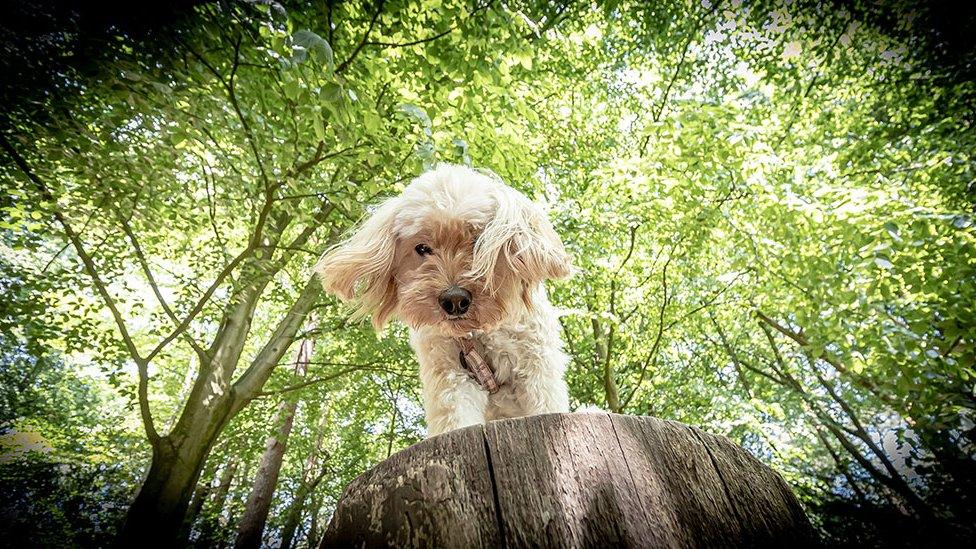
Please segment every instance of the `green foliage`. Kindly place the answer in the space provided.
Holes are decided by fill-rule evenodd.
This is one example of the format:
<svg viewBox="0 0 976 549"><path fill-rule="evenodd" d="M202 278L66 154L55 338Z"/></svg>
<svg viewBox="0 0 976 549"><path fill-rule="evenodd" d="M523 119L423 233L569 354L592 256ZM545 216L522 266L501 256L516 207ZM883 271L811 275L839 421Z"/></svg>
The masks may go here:
<svg viewBox="0 0 976 549"><path fill-rule="evenodd" d="M71 62L70 39L51 41L50 62L24 61L59 70L40 96L12 86L3 137L48 190L43 193L7 149L2 167L0 285L0 410L4 440L3 479L23 516L51 515L50 531L76 532L78 543L101 543L110 536L149 459L139 409L137 367L90 271L94 267L124 319L132 345L146 354L189 316L188 330L151 357L146 402L162 433L176 426L205 370L195 343L212 341L238 299L259 285L237 379L297 299L315 259L378 200L439 161L486 167L546 204L579 270L572 279L550 285L573 361L568 376L573 404L674 419L729 436L785 475L831 541L879 544L935 535L972 536L976 392L976 231L973 219L973 85L930 56L930 38L912 30L900 4L673 2L534 3L479 3L427 0L280 6L244 3L199 6L147 36L120 30L97 47L96 70ZM307 373L296 375L289 353L218 439L199 478L204 501L188 530L200 547L231 537L280 399L299 402L266 535L277 540L303 487L320 478L300 505L300 543L314 543L345 485L367 467L424 437L414 362L401 325L378 337L365 325L350 325L340 304L322 297L295 338L316 340ZM93 259L90 268L66 236L67 224ZM10 451L17 439L38 442L43 451Z"/></svg>

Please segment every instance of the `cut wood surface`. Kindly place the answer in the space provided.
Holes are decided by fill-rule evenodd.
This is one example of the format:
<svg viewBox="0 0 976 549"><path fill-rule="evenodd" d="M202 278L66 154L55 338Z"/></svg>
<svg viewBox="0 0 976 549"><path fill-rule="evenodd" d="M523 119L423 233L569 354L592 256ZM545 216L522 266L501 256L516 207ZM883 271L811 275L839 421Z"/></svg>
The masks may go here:
<svg viewBox="0 0 976 549"><path fill-rule="evenodd" d="M652 418L593 413L543 415L499 421L446 433L415 445L387 459L353 481L344 493L320 546L325 547L703 547L815 546L816 536L793 494L780 476L728 440L679 423Z"/></svg>

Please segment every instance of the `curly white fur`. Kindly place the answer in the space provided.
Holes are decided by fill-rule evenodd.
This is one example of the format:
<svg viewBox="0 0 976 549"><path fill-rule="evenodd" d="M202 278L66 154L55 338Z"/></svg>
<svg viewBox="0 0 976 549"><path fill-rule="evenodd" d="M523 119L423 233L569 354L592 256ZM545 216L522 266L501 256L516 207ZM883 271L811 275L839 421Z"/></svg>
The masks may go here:
<svg viewBox="0 0 976 549"><path fill-rule="evenodd" d="M377 330L393 315L410 327L410 343L418 358L429 436L494 419L568 410L568 392L563 376L569 359L562 351L557 313L547 299L543 281L568 275L572 267L561 241L540 207L500 181L462 166L443 165L416 178L400 195L384 202L348 239L327 252L315 268L327 290L355 304L358 317L370 315ZM501 388L491 395L461 367L456 338L468 335L481 340ZM452 317L439 307L438 295L452 284L471 291L470 311ZM428 247L430 253L419 253L420 246Z"/></svg>

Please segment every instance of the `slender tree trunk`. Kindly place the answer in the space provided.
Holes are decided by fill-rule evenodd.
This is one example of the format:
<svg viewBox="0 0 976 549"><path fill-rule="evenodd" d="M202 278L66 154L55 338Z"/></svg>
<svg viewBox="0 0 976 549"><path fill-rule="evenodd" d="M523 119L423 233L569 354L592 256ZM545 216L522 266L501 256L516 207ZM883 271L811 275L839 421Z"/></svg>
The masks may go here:
<svg viewBox="0 0 976 549"><path fill-rule="evenodd" d="M238 525L235 548L257 548L261 546L261 540L282 463L288 437L292 428L297 402L286 402L280 405L275 422L279 427L278 432L267 438L266 447L255 475L252 488L246 504L244 513Z"/></svg>
<svg viewBox="0 0 976 549"><path fill-rule="evenodd" d="M213 490L214 479L214 465L209 465L205 470L190 501L189 508L183 522L183 531L180 538L184 542L189 539L194 523L198 517L203 507Z"/></svg>
<svg viewBox="0 0 976 549"><path fill-rule="evenodd" d="M184 532L181 537L183 540L187 540L192 532L193 526L200 514L208 496L212 491L212 484L208 482L199 486L192 498L186 518L184 522Z"/></svg>
<svg viewBox="0 0 976 549"><path fill-rule="evenodd" d="M224 505L224 511L220 517L220 529L216 541L210 545L219 549L231 547L234 541L235 525L239 522L238 518L235 514L238 509L237 501L233 497ZM246 480L251 478L251 468L249 464L238 477L239 483L242 487L251 484ZM243 507L245 502L239 507Z"/></svg>
<svg viewBox="0 0 976 549"><path fill-rule="evenodd" d="M206 501L212 490L212 479L204 479L203 482L198 483L198 486L191 500L187 515L185 521L188 527L192 527L193 523L199 515Z"/></svg>
<svg viewBox="0 0 976 549"><path fill-rule="evenodd" d="M309 528L306 537L307 540L306 547L317 547L319 538L319 519L321 511L322 503L319 498L313 496L312 501L312 514Z"/></svg>
<svg viewBox="0 0 976 549"><path fill-rule="evenodd" d="M612 326L609 332L605 332L603 324L599 319L593 318L591 322L594 338L597 365L602 369L603 377L603 384L608 407L610 412L620 412L620 406L619 391L613 375L611 364L611 358L609 344L612 342L613 332Z"/></svg>
<svg viewBox="0 0 976 549"><path fill-rule="evenodd" d="M297 407L297 400L285 400L280 404L275 422L278 427L277 432L268 437L265 451L262 456L244 512L239 524L235 544L236 549L250 549L260 547L272 499L279 475ZM295 371L300 377L304 376L312 356L314 345L313 340L305 339L300 343L295 362Z"/></svg>
<svg viewBox="0 0 976 549"><path fill-rule="evenodd" d="M239 463L235 460L228 463L224 468L221 475L217 490L212 501L212 506L216 511L215 515L222 511Z"/></svg>
<svg viewBox="0 0 976 549"><path fill-rule="evenodd" d="M305 505L305 497L299 498L299 494L296 493L296 497L289 509L285 519L284 525L282 529L280 549L290 549L292 545L297 528L301 520Z"/></svg>
<svg viewBox="0 0 976 549"><path fill-rule="evenodd" d="M855 478L851 475L849 466L843 461L824 436L819 428L815 426L814 431L817 437L828 452L838 469L845 478L857 497L858 501L863 505L869 504L866 494L860 488Z"/></svg>
<svg viewBox="0 0 976 549"><path fill-rule="evenodd" d="M834 437L859 465L881 484L889 488L899 495L918 517L926 520L934 518L933 508L920 497L890 460L884 451L871 437L866 431L856 413L834 390L820 375L810 355L805 356L814 373L831 398L838 403L856 428L852 429L836 422L817 399L807 391L804 387L790 372L767 325L760 321L759 325L769 342L775 361L773 366L783 386L795 392L806 404L809 410ZM876 467L869 457L864 455L848 437L848 433L861 441L886 470L887 474Z"/></svg>
<svg viewBox="0 0 976 549"><path fill-rule="evenodd" d="M322 469L318 475L310 481L306 479L303 480L295 494L293 503L289 508L282 531L280 549L289 549L293 543L295 535L305 509L305 503L313 493L325 475L326 471L324 464Z"/></svg>
<svg viewBox="0 0 976 549"><path fill-rule="evenodd" d="M282 530L280 549L289 549L296 540L295 536L303 514L305 510L305 503L315 490L327 472L326 463L328 459L328 455L323 448L326 427L331 418L331 409L322 415L316 430L316 439L315 444L306 459L300 484L289 507ZM315 473L320 457L322 462L319 472Z"/></svg>
<svg viewBox="0 0 976 549"><path fill-rule="evenodd" d="M203 516L198 527L200 534L196 545L203 547L210 547L215 545L216 533L218 526L218 518L223 509L239 463L233 459L222 466L216 487L208 502L203 502L201 512Z"/></svg>

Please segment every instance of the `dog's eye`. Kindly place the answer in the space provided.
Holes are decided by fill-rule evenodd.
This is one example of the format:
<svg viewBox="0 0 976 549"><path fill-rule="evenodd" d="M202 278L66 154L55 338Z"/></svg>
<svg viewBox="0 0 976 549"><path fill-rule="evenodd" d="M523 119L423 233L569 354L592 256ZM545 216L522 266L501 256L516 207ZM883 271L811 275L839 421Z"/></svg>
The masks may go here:
<svg viewBox="0 0 976 549"><path fill-rule="evenodd" d="M425 244L419 244L414 248L418 255L423 256L432 254L433 250L429 246Z"/></svg>

